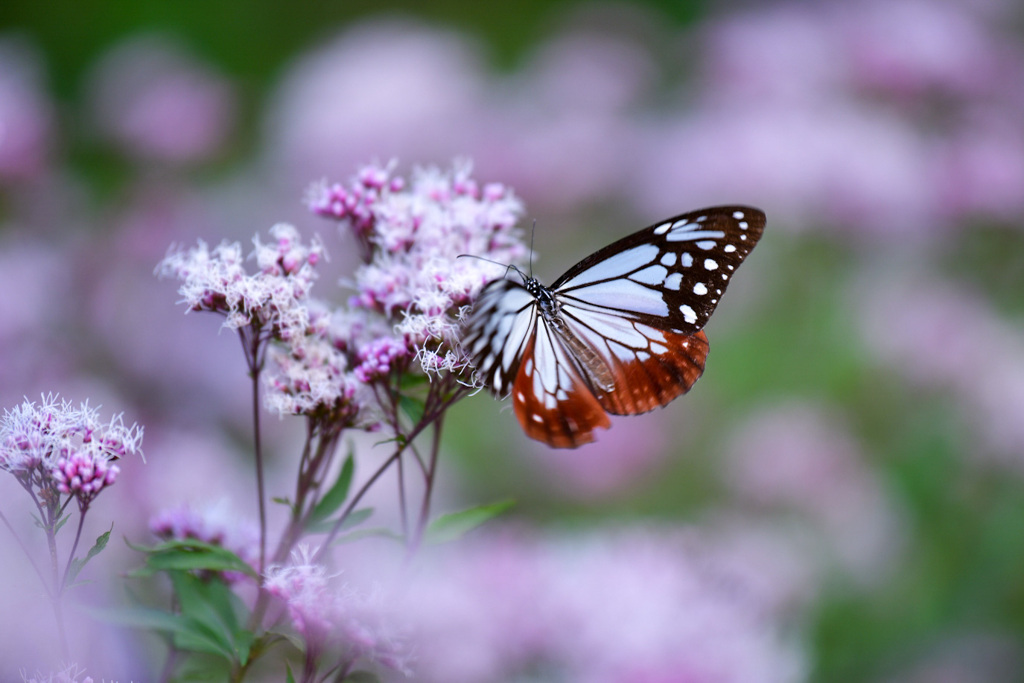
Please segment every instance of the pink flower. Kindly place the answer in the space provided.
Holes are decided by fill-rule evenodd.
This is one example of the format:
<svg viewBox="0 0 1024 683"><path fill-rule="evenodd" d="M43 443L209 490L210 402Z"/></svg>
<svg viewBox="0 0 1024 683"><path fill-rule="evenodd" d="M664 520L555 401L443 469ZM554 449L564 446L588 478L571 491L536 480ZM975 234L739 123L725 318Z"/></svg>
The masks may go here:
<svg viewBox="0 0 1024 683"><path fill-rule="evenodd" d="M1002 318L976 293L935 277L921 276L880 277L876 275L854 291L862 312L864 341L878 359L914 385L926 389L950 392L969 419L975 438L972 443L979 462L992 461L1024 472L1024 423L1020 418L1024 413L1024 333L1019 325Z"/></svg>
<svg viewBox="0 0 1024 683"><path fill-rule="evenodd" d="M36 178L46 168L52 142L54 122L52 107L43 90L42 79L36 60L36 55L27 46L16 40L5 39L0 41L0 180Z"/></svg>
<svg viewBox="0 0 1024 683"><path fill-rule="evenodd" d="M822 407L793 402L773 406L755 414L739 427L731 441L726 467L726 483L740 499L762 510L776 510L799 514L807 526L818 531L819 544L853 577L865 583L876 581L890 568L901 538L901 520L881 481L868 466L861 448L837 416Z"/></svg>
<svg viewBox="0 0 1024 683"><path fill-rule="evenodd" d="M119 469L113 462L129 455L141 452L142 428L136 425L126 427L120 414L115 416L107 423L100 422L98 411L84 402L77 410L66 400L59 403L56 395L47 395L38 405L27 400L13 410L6 410L0 423L0 470L8 471L34 486L53 487L57 492L76 497L81 505L86 505L106 487L114 483Z"/></svg>
<svg viewBox="0 0 1024 683"><path fill-rule="evenodd" d="M308 651L314 659L326 653L332 653L348 664L358 658L381 663L390 668L405 672L405 656L400 642L392 628L380 619L381 615L373 596L355 589L339 579L340 574L328 574L326 568L311 561L315 551L304 546L292 553L290 564L273 566L266 572L265 589L285 603L292 626L304 640Z"/></svg>
<svg viewBox="0 0 1024 683"><path fill-rule="evenodd" d="M360 350L358 355L361 362L355 369L354 374L360 381L368 384L380 378L387 377L391 372L397 361L408 357L408 349L405 343L389 337L382 337L376 339Z"/></svg>
<svg viewBox="0 0 1024 683"><path fill-rule="evenodd" d="M187 251L172 250L156 268L160 277L175 277L183 282L179 290L189 310L217 312L225 316L225 326L232 329L254 326L261 329L272 328L276 334L286 338L295 329L300 334L308 323L308 311L304 305L316 276L315 266L323 256L323 245L315 238L309 246L300 244L296 228L286 224L277 224L270 231L275 243L265 244L256 236L251 257L256 260L259 272L249 275L244 268L241 246L225 242L211 250L201 239L197 246Z"/></svg>
<svg viewBox="0 0 1024 683"><path fill-rule="evenodd" d="M379 336L345 344L359 350L357 374L365 381L381 375L398 359L408 356L419 358L425 371L462 371L469 363L457 343L464 314L484 285L505 273L501 265L521 262L527 252L515 224L523 208L510 189L496 183L480 186L472 176L469 162L457 162L450 172L435 168L417 169L409 182L392 175L391 168L372 165L363 168L348 185L317 184L310 193L308 202L315 213L339 220L353 231L362 246L364 264L357 269L354 281L356 292L349 305L375 314L392 328L395 338L385 341Z"/></svg>
<svg viewBox="0 0 1024 683"><path fill-rule="evenodd" d="M228 82L208 67L199 63L175 44L148 37L135 39L117 47L104 57L96 68L91 83L96 124L102 132L132 157L174 163L191 163L205 161L217 153L224 144L232 126L234 103Z"/></svg>

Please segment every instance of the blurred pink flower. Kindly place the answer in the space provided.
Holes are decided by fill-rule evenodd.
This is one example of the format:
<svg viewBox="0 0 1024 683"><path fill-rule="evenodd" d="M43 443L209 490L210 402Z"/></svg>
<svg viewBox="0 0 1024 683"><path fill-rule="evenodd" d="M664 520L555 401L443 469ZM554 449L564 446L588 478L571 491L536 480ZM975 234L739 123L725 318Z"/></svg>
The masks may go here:
<svg viewBox="0 0 1024 683"><path fill-rule="evenodd" d="M37 56L27 44L11 38L0 39L0 182L36 178L46 169L50 152L54 144L54 117L53 106L45 92Z"/></svg>
<svg viewBox="0 0 1024 683"><path fill-rule="evenodd" d="M284 602L294 629L299 633L311 658L315 660L332 652L344 668L357 659L365 659L407 674L406 663L408 656L396 631L390 624L394 619L384 619L387 615L373 595L353 587L338 574L328 574L326 567L311 561L315 551L302 546L291 554L290 563L270 567L266 573L265 589Z"/></svg>
<svg viewBox="0 0 1024 683"><path fill-rule="evenodd" d="M582 499L597 500L627 494L655 474L670 452L672 427L680 428L679 421L687 419L673 413L659 411L649 415L625 418L613 417L613 427L597 441L572 450L553 451L545 445L530 441L528 448L531 466L542 472L541 485L560 495L568 495Z"/></svg>
<svg viewBox="0 0 1024 683"><path fill-rule="evenodd" d="M653 87L657 72L649 52L641 43L630 40L619 30L576 29L555 36L535 49L522 73L501 80L494 79L488 105L489 126L499 135L481 140L472 152L481 170L504 179L530 200L531 206L562 211L578 208L581 204L602 202L622 191L623 179L636 154L637 124L633 117Z"/></svg>
<svg viewBox="0 0 1024 683"><path fill-rule="evenodd" d="M285 173L285 183L306 184L309 178L344 176L356 164L399 157L437 163L460 154L473 154L469 141L482 123L479 113L484 97L481 59L468 39L452 30L431 29L408 21L377 20L358 24L324 46L297 60L272 98L266 140L273 167Z"/></svg>
<svg viewBox="0 0 1024 683"><path fill-rule="evenodd" d="M225 144L233 126L234 104L231 88L227 80L194 58L173 42L152 36L132 39L114 48L96 65L90 84L94 121L100 132L119 146L123 152L136 159L177 164L203 162L217 154Z"/></svg>
<svg viewBox="0 0 1024 683"><path fill-rule="evenodd" d="M935 92L949 93L959 97L970 97L995 90L1005 85L1004 61L1010 54L1003 49L1013 38L994 22L983 21L992 17L978 11L975 2L931 2L927 0L861 0L857 3L837 4L829 9L827 22L836 29L838 38L844 43L850 78L857 84L882 90L894 95L911 98Z"/></svg>
<svg viewBox="0 0 1024 683"><path fill-rule="evenodd" d="M833 554L839 565L860 582L871 583L884 576L890 568L900 544L901 520L882 482L870 468L860 448L838 418L822 407L793 402L771 407L749 418L732 439L726 466L726 483L739 498L762 508L774 508L797 513L812 528L818 528L822 545Z"/></svg>
<svg viewBox="0 0 1024 683"><path fill-rule="evenodd" d="M898 276L882 277L877 274L852 291L865 322L862 326L864 342L879 359L911 382L925 388L951 391L966 414L979 447L977 455L984 455L1024 472L1024 366L1024 329L1019 323L1000 317L980 295L938 278L903 273Z"/></svg>
<svg viewBox="0 0 1024 683"><path fill-rule="evenodd" d="M1002 28L1006 12L979 11L970 3L930 3L919 0L859 1L805 6L794 3L756 5L700 28L698 75L679 96L690 105L645 128L636 161L634 198L640 206L671 213L681 203L699 205L740 200L763 206L778 226L841 229L853 234L901 240L940 236L950 227L978 214L1011 221L1024 214L1024 199L1015 189L1024 173L1024 143L1015 128L1023 110L1016 85L1024 72L1024 48Z"/></svg>
<svg viewBox="0 0 1024 683"><path fill-rule="evenodd" d="M463 683L515 679L531 671L537 679L626 683L645 680L757 683L799 681L804 667L801 651L780 636L779 624L746 599L742 590L724 583L705 569L700 552L687 544L691 534L668 530L623 528L591 534L533 536L523 530L495 532L447 546L420 559L414 573L405 577L394 599L417 648L412 668L418 680Z"/></svg>

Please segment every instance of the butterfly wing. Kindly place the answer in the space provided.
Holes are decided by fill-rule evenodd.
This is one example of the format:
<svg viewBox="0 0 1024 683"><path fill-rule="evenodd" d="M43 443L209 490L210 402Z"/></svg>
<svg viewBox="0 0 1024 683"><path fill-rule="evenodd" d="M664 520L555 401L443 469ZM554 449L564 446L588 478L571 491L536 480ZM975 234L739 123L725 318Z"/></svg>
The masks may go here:
<svg viewBox="0 0 1024 683"><path fill-rule="evenodd" d="M762 211L744 206L723 206L686 213L658 223L607 246L570 269L553 287L568 346L590 349L590 354L578 355L587 381L603 408L614 414L637 414L665 405L690 389L702 373L709 346L702 329L717 306L733 274L760 239L766 222Z"/></svg>
<svg viewBox="0 0 1024 683"><path fill-rule="evenodd" d="M477 298L471 315L466 326L467 333L462 342L463 347L473 360L479 382L499 398L509 394L527 350L531 347L538 316L536 300L522 285L507 279L492 281L485 287Z"/></svg>
<svg viewBox="0 0 1024 683"><path fill-rule="evenodd" d="M490 283L477 299L463 344L473 359L481 382L498 397L512 393L515 413L527 435L555 447L574 447L593 440L593 430L610 426L609 414L637 414L662 406L689 390L702 373L709 345L702 329L717 305L734 272L760 238L766 221L763 212L749 207L727 206L686 213L656 224L605 247L567 271L551 288L559 310L547 318L540 313L537 300L523 285L504 279Z"/></svg>
<svg viewBox="0 0 1024 683"><path fill-rule="evenodd" d="M473 359L480 383L500 398L512 393L515 413L526 435L556 447L574 447L593 440L592 431L597 428L611 426L608 416L580 375L581 369L574 357L539 313L535 298L519 283L504 279L490 283L479 295L468 323L463 344Z"/></svg>
<svg viewBox="0 0 1024 683"><path fill-rule="evenodd" d="M581 376L581 367L552 325L542 317L538 321L536 332L527 344L512 390L514 410L525 433L530 437L557 448L573 448L594 440L593 433L596 428L609 428L611 423L605 410Z"/></svg>

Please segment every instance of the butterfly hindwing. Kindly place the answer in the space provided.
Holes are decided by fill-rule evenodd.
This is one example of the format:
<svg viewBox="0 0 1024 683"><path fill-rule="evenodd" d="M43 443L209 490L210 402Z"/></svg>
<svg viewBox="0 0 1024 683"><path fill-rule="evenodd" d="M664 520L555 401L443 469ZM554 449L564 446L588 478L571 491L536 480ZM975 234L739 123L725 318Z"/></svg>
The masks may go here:
<svg viewBox="0 0 1024 683"><path fill-rule="evenodd" d="M580 339L597 359L582 364L591 389L603 407L610 413L623 415L644 413L667 404L690 389L702 374L709 347L703 330L690 335L656 327L602 310L581 308L563 305L561 312L568 335Z"/></svg>
<svg viewBox="0 0 1024 683"><path fill-rule="evenodd" d="M514 410L522 428L528 436L559 448L573 448L594 440L593 431L597 428L609 428L610 422L607 413L581 376L579 367L570 350L562 343L557 332L541 318L535 334L528 344L522 359L512 391Z"/></svg>

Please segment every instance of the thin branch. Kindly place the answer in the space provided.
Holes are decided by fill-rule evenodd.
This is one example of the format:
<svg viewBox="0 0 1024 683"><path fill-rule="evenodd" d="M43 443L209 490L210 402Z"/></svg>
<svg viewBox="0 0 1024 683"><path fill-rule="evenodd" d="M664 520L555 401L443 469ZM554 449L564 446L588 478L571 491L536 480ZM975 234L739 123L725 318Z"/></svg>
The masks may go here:
<svg viewBox="0 0 1024 683"><path fill-rule="evenodd" d="M68 557L67 561L59 587L57 587L57 595L61 594L65 588L73 561L80 541L84 525L85 511L80 506L79 513L79 520L74 541Z"/></svg>

